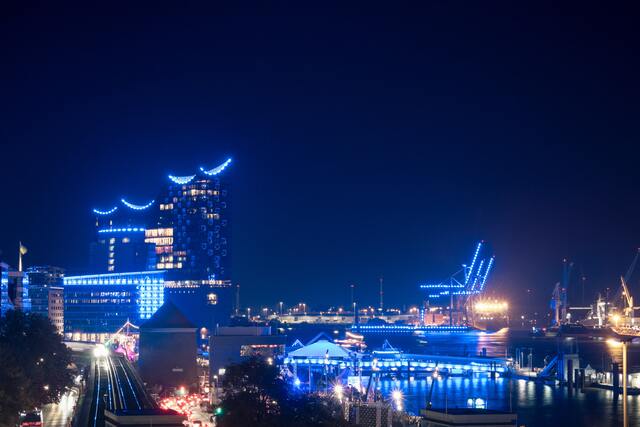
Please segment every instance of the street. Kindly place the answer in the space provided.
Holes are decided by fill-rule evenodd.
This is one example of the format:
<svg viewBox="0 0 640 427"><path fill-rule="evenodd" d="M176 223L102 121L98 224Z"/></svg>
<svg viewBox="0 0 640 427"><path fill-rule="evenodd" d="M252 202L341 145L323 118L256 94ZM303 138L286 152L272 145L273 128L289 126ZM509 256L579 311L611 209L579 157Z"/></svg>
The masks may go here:
<svg viewBox="0 0 640 427"><path fill-rule="evenodd" d="M44 406L43 411L43 423L45 427L67 427L73 415L73 411L77 398L77 394L74 392L69 392L63 396L58 404L49 404Z"/></svg>

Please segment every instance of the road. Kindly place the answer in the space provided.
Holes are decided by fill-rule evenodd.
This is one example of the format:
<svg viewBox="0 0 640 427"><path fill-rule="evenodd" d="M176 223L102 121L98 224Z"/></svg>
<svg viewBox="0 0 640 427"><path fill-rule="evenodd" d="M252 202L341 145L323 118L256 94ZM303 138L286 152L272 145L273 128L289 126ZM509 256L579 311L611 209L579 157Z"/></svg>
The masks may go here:
<svg viewBox="0 0 640 427"><path fill-rule="evenodd" d="M69 392L63 396L58 404L49 404L44 406L43 411L43 421L45 427L68 427L70 421L73 415L73 409L77 400L77 394Z"/></svg>

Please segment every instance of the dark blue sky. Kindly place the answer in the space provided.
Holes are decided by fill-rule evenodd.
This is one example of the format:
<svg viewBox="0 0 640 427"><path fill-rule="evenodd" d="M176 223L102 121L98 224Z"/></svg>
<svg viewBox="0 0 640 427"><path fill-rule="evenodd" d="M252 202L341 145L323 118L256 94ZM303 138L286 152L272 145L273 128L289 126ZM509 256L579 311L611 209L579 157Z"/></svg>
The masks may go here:
<svg viewBox="0 0 640 427"><path fill-rule="evenodd" d="M587 277L587 296L606 286L614 287L640 245L638 132L640 72L636 9L592 9L580 3L564 8L550 3L430 2L421 9L378 7L367 1L357 6L304 9L284 5L232 10L221 6L168 8L155 1L150 7L99 9L21 6L0 16L2 183L0 239L2 257L15 265L18 239L29 247L28 264L49 263L77 270L85 267L91 231L91 207L104 207L123 195L136 202L154 198L168 173L187 174L199 166L213 166L228 156L235 158L229 175L233 183L233 278L243 286L243 301L255 304L306 301L311 304L346 303L349 283L356 282L359 301L376 302L377 277L384 274L389 304L417 303L419 282L443 278L468 259L477 239L490 241L498 260L489 288L524 304L524 289L534 288L533 302L542 308L560 276L562 257L569 257ZM639 274L632 282L632 292L640 293Z"/></svg>

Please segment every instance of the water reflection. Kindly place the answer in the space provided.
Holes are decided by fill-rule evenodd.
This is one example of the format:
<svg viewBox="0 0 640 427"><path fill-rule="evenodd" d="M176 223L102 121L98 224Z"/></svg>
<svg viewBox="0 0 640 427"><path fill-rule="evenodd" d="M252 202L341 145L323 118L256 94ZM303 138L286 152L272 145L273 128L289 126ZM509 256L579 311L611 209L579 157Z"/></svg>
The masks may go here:
<svg viewBox="0 0 640 427"><path fill-rule="evenodd" d="M502 410L515 410L519 417L519 425L574 425L611 427L619 425L622 414L622 406L620 401L614 402L613 393L608 391L592 389L576 393L569 397L567 389L523 380L511 380L504 378L493 379L485 378L458 378L420 379L413 381L404 380L400 381L384 380L380 382L379 387L385 397L389 397L394 389L402 389L405 409L412 413L417 413L431 400L436 408L456 408L467 407L467 400L480 398L484 400L488 408ZM640 396L631 396L629 399L630 425L640 425ZM428 395L434 380L433 395Z"/></svg>

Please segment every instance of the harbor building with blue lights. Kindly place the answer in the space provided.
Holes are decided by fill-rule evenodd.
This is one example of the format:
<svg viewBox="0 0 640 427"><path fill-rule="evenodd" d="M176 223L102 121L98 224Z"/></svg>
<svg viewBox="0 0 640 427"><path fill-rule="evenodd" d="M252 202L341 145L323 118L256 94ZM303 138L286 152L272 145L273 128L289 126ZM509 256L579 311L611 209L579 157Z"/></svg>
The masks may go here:
<svg viewBox="0 0 640 427"><path fill-rule="evenodd" d="M164 302L164 277L165 271L156 270L150 271L74 276L68 276L64 278L64 332L65 338L75 341L89 341L102 342L121 327L128 321L138 324L150 318Z"/></svg>
<svg viewBox="0 0 640 427"><path fill-rule="evenodd" d="M228 159L212 169L201 168L191 175L169 175L167 185L152 199L139 204L123 197L110 207L93 210L95 229L94 238L90 246L90 275L65 278L65 336L79 337L81 333L92 335L116 331L127 319L133 322L150 317L159 306L141 303L140 290L122 283L123 274L141 280L153 272L156 280L162 282L163 299L172 301L196 326L210 329L227 323L232 312L233 293L231 288L229 199L228 184L223 173L230 165L232 159Z"/></svg>

